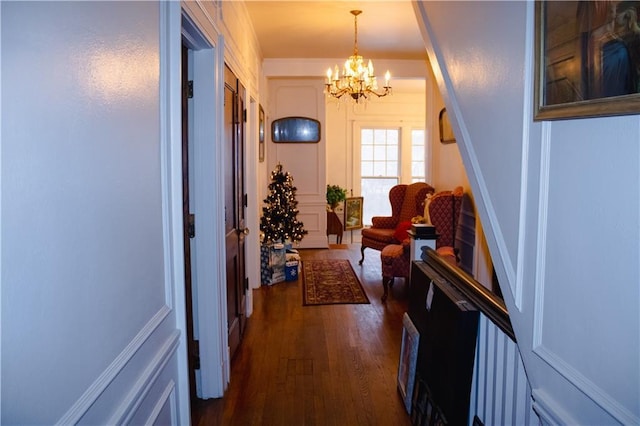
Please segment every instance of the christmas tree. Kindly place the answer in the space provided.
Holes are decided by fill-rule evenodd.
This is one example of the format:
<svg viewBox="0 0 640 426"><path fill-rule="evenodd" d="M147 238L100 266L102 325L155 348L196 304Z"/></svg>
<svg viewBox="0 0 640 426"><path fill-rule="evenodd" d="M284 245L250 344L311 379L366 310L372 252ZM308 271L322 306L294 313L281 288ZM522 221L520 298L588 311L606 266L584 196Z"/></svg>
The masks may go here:
<svg viewBox="0 0 640 426"><path fill-rule="evenodd" d="M263 243L286 242L284 241L299 242L307 232L303 227L303 223L297 220L298 211L297 206L298 203L295 198L296 187L293 186L293 177L287 172L282 172L282 165L278 164L271 174L271 182L269 185L269 194L264 201L266 205L263 209L263 213L261 218L260 229L264 236Z"/></svg>

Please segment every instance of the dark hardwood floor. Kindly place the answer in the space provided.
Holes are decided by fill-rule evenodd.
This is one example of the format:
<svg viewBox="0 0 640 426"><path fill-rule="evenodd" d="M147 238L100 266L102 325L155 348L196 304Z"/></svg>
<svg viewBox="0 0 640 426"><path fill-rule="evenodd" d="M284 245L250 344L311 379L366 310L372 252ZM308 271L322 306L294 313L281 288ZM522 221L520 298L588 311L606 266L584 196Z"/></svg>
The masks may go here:
<svg viewBox="0 0 640 426"><path fill-rule="evenodd" d="M372 304L350 305L302 306L302 280L280 283L253 290L254 312L249 319L244 339L232 363L231 380L224 398L193 402L192 425L410 425L410 420L397 390L396 381L402 329L402 318L407 306L407 290L404 280L398 278L385 305L380 302L382 290L379 252L367 249L364 265L358 266L360 244L355 244L343 249L300 250L301 259L349 259Z"/></svg>

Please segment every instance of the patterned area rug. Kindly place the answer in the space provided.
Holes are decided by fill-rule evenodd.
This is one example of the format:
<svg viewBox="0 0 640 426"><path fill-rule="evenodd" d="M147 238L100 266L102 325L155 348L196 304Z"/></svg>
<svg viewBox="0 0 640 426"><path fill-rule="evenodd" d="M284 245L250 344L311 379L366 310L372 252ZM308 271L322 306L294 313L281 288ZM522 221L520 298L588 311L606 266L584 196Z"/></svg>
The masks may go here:
<svg viewBox="0 0 640 426"><path fill-rule="evenodd" d="M334 259L328 260L307 260L302 262L303 268L303 305L307 306L312 305L341 304L366 304L370 303L368 298L360 282L348 260Z"/></svg>

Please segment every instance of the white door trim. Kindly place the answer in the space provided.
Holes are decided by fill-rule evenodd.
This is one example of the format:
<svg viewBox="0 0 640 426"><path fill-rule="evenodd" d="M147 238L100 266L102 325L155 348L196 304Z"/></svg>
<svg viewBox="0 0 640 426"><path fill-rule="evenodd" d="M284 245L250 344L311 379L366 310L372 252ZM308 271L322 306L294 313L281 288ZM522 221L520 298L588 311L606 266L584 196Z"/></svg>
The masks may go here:
<svg viewBox="0 0 640 426"><path fill-rule="evenodd" d="M195 237L192 241L192 279L194 315L194 336L199 340L201 369L196 373L197 396L204 399L222 397L230 377L227 325L225 250L224 235L224 161L223 127L224 52L222 36L217 33L213 24L196 4L184 2L182 17L182 36L190 42L194 90L190 113L190 156L193 178L190 182L190 192L195 220Z"/></svg>

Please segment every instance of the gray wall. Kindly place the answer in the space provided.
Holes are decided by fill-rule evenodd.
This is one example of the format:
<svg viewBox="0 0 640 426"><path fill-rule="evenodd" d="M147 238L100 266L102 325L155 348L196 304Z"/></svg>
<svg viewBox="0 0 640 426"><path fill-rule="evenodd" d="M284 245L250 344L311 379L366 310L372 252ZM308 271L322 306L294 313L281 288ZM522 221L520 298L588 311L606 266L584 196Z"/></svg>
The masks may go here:
<svg viewBox="0 0 640 426"><path fill-rule="evenodd" d="M185 303L173 300L167 205L162 189L167 182L163 173L161 131L161 49L160 4L149 2L2 2L2 168L1 172L2 220L2 304L1 423L6 424L70 424L78 421L95 424L188 421L188 413L179 413L178 400L184 400L184 381L177 380L179 369L185 378L175 307Z"/></svg>
<svg viewBox="0 0 640 426"><path fill-rule="evenodd" d="M419 2L416 7L432 65L440 69L438 82L450 116L499 278L513 322L532 389L534 408L545 423L582 424L640 423L639 316L640 203L640 115L542 122L533 122L534 2Z"/></svg>

